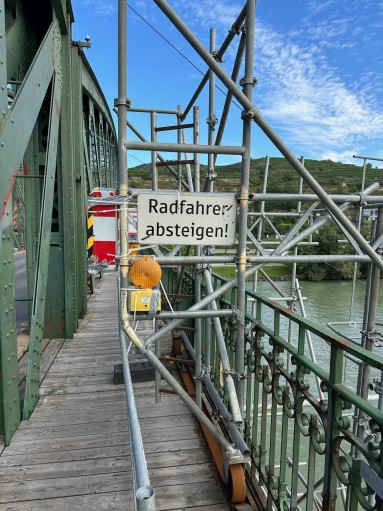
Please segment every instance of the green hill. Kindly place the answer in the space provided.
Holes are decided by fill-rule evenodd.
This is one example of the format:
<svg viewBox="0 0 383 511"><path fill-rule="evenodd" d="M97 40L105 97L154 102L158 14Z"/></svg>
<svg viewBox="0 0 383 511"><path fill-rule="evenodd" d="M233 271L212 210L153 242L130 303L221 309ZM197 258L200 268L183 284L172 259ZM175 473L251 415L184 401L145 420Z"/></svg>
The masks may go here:
<svg viewBox="0 0 383 511"><path fill-rule="evenodd" d="M320 161L307 159L305 165L312 175L328 193L336 193L351 194L360 191L362 180L362 166L324 160ZM298 193L299 177L296 172L284 158L270 158L267 192L274 193ZM240 184L240 163L215 167L217 177L214 184L214 190L218 192L237 191ZM149 164L145 164L129 169L129 186L133 188L151 188L151 172ZM250 191L256 193L262 191L265 163L265 158L251 159L250 184ZM159 189L175 189L177 180L171 172L164 167L159 167ZM383 185L383 169L373 168L369 165L366 171L366 186L377 181ZM207 169L206 165L201 165L201 189L202 191ZM304 193L313 193L304 182L303 189ZM185 177L185 170L182 175ZM379 193L383 192L381 188Z"/></svg>

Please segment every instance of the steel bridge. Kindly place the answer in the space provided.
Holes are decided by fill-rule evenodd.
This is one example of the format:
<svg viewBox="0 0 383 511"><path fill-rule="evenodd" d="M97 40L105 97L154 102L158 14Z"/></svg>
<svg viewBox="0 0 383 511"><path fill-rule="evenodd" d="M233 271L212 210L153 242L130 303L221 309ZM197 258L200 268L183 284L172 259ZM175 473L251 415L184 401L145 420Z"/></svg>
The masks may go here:
<svg viewBox="0 0 383 511"><path fill-rule="evenodd" d="M383 509L382 409L383 358L379 352L381 318L377 309L383 236L383 196L378 182L367 182L367 162L378 158L363 156L362 181L357 194L329 195L265 120L253 101L255 0L248 0L219 48L212 29L209 52L165 0L153 0L208 66L206 73L187 107L166 110L148 105L133 109L127 94L126 2L119 0L118 26L119 52L118 96L114 104L118 119L118 138L108 104L83 52L90 43L72 40L73 13L70 0L42 0L38 10L27 0L0 0L0 291L0 510L102 509L131 510L315 509L332 510ZM365 309L362 318L348 318L336 324L320 325L307 318L297 275L297 264L352 264L355 284L360 265L367 266ZM262 192L250 188L252 132L256 124L269 138L285 158L289 171L285 178L296 181L296 192L276 193L267 191L270 159L265 157ZM116 264L106 270L91 257L90 217L95 205L116 210ZM131 189L126 151L145 150L151 153L151 189ZM241 171L230 176L236 193L222 193L215 162L222 153L241 157ZM336 224L347 248L340 253L317 253L315 235L329 224ZM243 108L238 120L243 142L236 146L224 145L225 124L234 98ZM291 286L287 296L265 271L270 264L291 264ZM26 253L24 295L17 292L16 254ZM216 116L215 77L228 89L219 122ZM367 240L361 233L363 208L378 211ZM237 42L237 53L231 76L220 65L227 49ZM131 123L135 115L149 116L149 139ZM27 311L27 327L21 336L18 305L23 303ZM207 113L208 143L201 143L200 116ZM296 203L288 212L272 210L275 201ZM93 192L105 189L118 192L107 199L90 197ZM235 277L223 277L214 267L236 267ZM196 106L203 88L209 87L209 105ZM288 231L281 235L276 218L289 218ZM262 276L272 290L261 294L256 283ZM162 141L162 133L174 133L174 142ZM161 123L162 115L175 117L171 125ZM201 155L207 155L206 172L202 176ZM344 325L356 327L353 337L343 330ZM238 80L243 61L245 76ZM310 246L309 256L301 249Z"/></svg>

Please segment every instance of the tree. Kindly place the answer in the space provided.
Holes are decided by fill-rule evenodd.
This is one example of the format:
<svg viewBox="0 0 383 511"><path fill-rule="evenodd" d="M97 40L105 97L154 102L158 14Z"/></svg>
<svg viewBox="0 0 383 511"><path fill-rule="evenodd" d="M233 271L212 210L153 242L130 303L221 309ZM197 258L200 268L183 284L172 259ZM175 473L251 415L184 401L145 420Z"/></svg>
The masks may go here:
<svg viewBox="0 0 383 511"><path fill-rule="evenodd" d="M302 279L314 281L327 280L333 280L352 279L354 268L354 263L337 262L339 263L303 263L298 265L297 269L298 273ZM315 247L309 247L308 253L324 255L328 254L339 255L348 253L348 245L339 243L338 240L343 237L342 233L334 223L326 223L318 232L314 240L320 243Z"/></svg>

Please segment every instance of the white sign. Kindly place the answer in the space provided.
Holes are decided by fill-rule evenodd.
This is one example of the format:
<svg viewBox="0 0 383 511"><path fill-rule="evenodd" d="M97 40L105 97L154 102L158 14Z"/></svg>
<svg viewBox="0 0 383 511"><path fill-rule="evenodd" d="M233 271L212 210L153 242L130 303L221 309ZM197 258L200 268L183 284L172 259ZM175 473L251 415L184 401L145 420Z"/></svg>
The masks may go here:
<svg viewBox="0 0 383 511"><path fill-rule="evenodd" d="M216 195L205 193L177 193L143 192L138 194L138 241L143 244L203 245L233 245L235 240L235 228L237 204L234 194L222 194Z"/></svg>
<svg viewBox="0 0 383 511"><path fill-rule="evenodd" d="M129 208L128 211L128 234L131 235L137 235L137 209L133 209Z"/></svg>

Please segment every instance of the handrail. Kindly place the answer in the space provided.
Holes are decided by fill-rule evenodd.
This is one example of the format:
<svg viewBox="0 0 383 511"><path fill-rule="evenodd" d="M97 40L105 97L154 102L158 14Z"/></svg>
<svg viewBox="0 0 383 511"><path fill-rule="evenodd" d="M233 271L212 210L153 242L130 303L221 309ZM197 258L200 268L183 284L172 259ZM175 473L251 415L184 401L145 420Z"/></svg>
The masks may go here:
<svg viewBox="0 0 383 511"><path fill-rule="evenodd" d="M147 468L141 433L134 396L134 392L131 377L128 358L128 351L126 345L125 335L121 325L120 302L120 279L118 279L119 321L119 333L123 372L127 407L127 414L128 418L132 468L136 511L155 511L155 494L154 489L151 485Z"/></svg>

